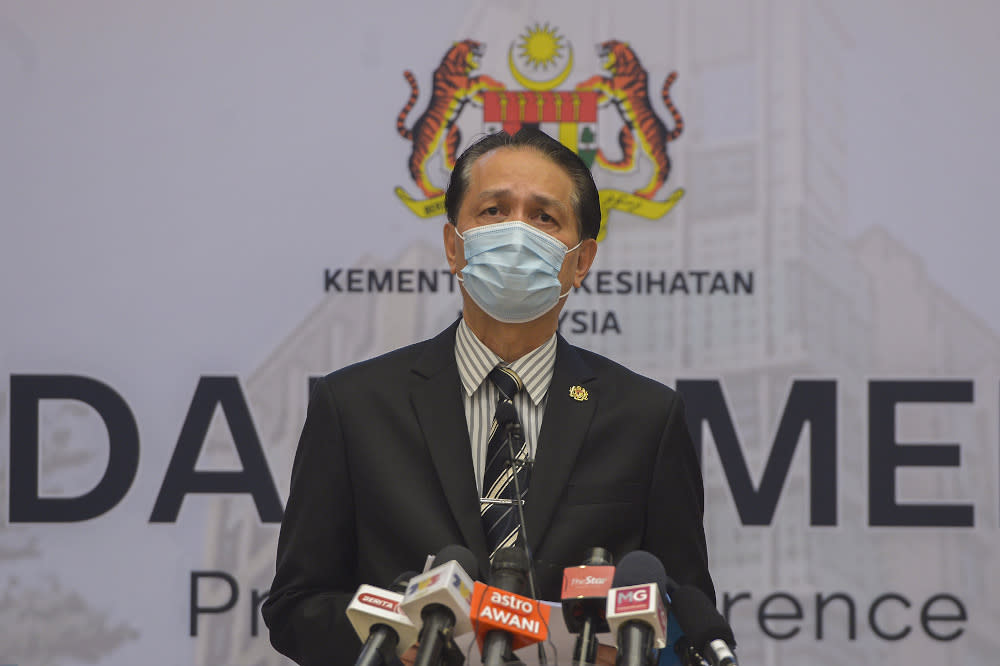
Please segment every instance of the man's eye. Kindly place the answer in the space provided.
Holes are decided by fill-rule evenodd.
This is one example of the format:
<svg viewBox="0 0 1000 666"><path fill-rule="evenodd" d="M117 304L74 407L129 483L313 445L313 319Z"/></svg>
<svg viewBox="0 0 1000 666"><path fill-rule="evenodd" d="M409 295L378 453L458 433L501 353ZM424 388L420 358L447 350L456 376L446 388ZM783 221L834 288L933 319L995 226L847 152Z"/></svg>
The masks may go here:
<svg viewBox="0 0 1000 666"><path fill-rule="evenodd" d="M539 214L539 220L546 223L550 223L555 222L555 218L550 215L543 212Z"/></svg>
<svg viewBox="0 0 1000 666"><path fill-rule="evenodd" d="M483 214L494 216L499 214L499 208L496 206L491 206L483 210Z"/></svg>

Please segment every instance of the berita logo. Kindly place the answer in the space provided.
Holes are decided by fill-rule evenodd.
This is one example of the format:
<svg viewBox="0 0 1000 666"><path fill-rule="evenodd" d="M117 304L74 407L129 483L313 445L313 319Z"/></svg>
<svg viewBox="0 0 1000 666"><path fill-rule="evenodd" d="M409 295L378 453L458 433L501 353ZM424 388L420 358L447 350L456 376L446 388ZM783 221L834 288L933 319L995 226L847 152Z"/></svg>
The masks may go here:
<svg viewBox="0 0 1000 666"><path fill-rule="evenodd" d="M482 109L482 132L506 131L512 133L525 126L535 126L574 150L593 169L636 178L630 189L600 188L603 217L598 240L605 238L608 211L615 210L653 220L663 218L685 194L682 187L663 195L672 168L667 146L682 134L685 124L669 93L678 72L669 72L659 92L671 119L672 129L657 115L649 95L649 74L628 42L608 40L598 46L603 71L566 88L560 88L574 71L574 48L555 27L532 24L508 46L506 59L510 75L521 88L510 88L493 76L478 71L487 45L468 39L452 44L433 73L433 87L424 111L414 120L409 117L421 93L416 77L409 69L403 73L410 87L410 96L397 117L397 132L412 145L407 166L422 199L412 196L402 187L395 187L396 196L416 215L423 218L444 214L444 180L429 171L432 164L451 170L463 146L458 120L468 106ZM616 112L617 146L598 146L598 109L612 106ZM652 167L644 166L640 177L640 161Z"/></svg>
<svg viewBox="0 0 1000 666"><path fill-rule="evenodd" d="M379 607L392 612L398 612L399 605L396 601L368 593L364 593L359 598L359 602L367 605Z"/></svg>

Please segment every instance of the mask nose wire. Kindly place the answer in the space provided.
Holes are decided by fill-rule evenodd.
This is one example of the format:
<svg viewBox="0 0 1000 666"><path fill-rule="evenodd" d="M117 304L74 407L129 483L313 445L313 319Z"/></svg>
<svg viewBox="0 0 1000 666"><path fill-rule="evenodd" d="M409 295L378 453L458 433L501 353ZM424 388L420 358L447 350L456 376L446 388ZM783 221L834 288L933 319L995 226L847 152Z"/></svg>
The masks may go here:
<svg viewBox="0 0 1000 666"><path fill-rule="evenodd" d="M579 248L582 244L585 239L581 239L576 245L566 250L567 254ZM457 230L457 224L453 224L456 236L464 242L466 240L463 234Z"/></svg>
<svg viewBox="0 0 1000 666"><path fill-rule="evenodd" d="M566 250L566 255L581 247L585 239L581 239L575 246ZM460 283L464 283L464 277L461 270L457 270L455 274L456 276L456 280ZM565 299L573 289L572 287L564 293L560 294L559 299ZM457 224L454 225L455 233L460 239L465 240L464 236L457 230Z"/></svg>

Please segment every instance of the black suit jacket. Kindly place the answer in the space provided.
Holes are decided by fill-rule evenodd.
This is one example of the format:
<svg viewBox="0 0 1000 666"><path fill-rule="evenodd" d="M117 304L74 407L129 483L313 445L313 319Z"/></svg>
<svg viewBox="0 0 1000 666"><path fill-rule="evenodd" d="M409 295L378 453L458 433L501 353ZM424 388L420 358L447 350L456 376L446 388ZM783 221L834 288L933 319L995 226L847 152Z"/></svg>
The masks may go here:
<svg viewBox="0 0 1000 666"><path fill-rule="evenodd" d="M402 571L422 571L426 557L449 544L465 545L478 557L482 571L489 572L488 553L482 526L469 437L454 350L456 323L437 337L334 372L316 384L293 465L290 494L279 537L276 574L262 612L274 647L304 665L352 664L362 647L343 613L359 583L387 587ZM666 386L636 374L604 357L573 347L559 335L553 378L548 393L525 510L526 529L534 558L540 597L558 601L564 567L580 564L587 548L598 546L611 550L617 560L632 550L645 549L660 558L673 580L697 585L715 600L714 588L708 570L703 521L703 483L679 396ZM589 398L579 402L568 394L572 386L583 386Z"/></svg>

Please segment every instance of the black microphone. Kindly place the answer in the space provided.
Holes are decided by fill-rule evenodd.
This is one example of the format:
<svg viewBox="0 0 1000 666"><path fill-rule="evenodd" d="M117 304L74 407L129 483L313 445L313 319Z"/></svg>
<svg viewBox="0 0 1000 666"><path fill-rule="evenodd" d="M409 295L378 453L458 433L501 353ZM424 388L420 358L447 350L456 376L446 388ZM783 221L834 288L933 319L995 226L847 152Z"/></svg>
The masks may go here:
<svg viewBox="0 0 1000 666"><path fill-rule="evenodd" d="M616 569L612 587L608 596L607 615L610 628L616 633L618 652L616 666L655 666L657 655L657 649L665 646L667 615L663 594L667 587L668 578L661 562L656 556L644 551L633 551L622 558Z"/></svg>
<svg viewBox="0 0 1000 666"><path fill-rule="evenodd" d="M672 608L678 623L693 647L714 666L737 666L737 661L732 651L736 644L732 629L707 596L698 588L688 584L675 589L672 595Z"/></svg>
<svg viewBox="0 0 1000 666"><path fill-rule="evenodd" d="M412 578L400 606L415 624L421 622L418 651L413 666L438 666L464 663L462 652L454 643L454 637L470 631L472 627L469 619L470 603L473 587L473 577L479 578L478 562L472 552L462 546L450 545L442 549L435 558L433 568Z"/></svg>
<svg viewBox="0 0 1000 666"><path fill-rule="evenodd" d="M522 489L518 472L523 467L527 466L530 474L531 464L529 460L522 461L517 458L517 454L524 442L523 430L515 409L510 400L499 401L496 408L495 417L499 428L503 429L506 436L507 459L512 469L512 480L514 488L514 498L511 503L515 507L518 520L519 541L526 551L529 563L528 574L529 591L533 598L537 598L533 572L530 565L531 556L526 533L523 508Z"/></svg>
<svg viewBox="0 0 1000 666"><path fill-rule="evenodd" d="M399 608L399 604L407 587L407 583L411 577L416 576L416 572L408 571L397 577L386 591L369 585L362 585L348 607L346 613L360 638L365 638L365 642L354 666L389 666L397 662L397 657L415 642L417 635L417 630Z"/></svg>
<svg viewBox="0 0 1000 666"><path fill-rule="evenodd" d="M530 472L531 461L519 461L516 456L524 441L523 429L518 416L512 402L505 400L497 403L495 416L498 426L505 433L508 452L508 461L515 470L523 466L528 466Z"/></svg>
<svg viewBox="0 0 1000 666"><path fill-rule="evenodd" d="M596 547L588 550L582 566L565 568L561 595L563 615L567 630L577 635L572 659L574 665L595 662L598 644L596 634L609 631L606 613L608 592L612 585L614 570L611 553L603 548Z"/></svg>
<svg viewBox="0 0 1000 666"><path fill-rule="evenodd" d="M527 555L523 549L512 547L498 549L493 558L489 583L491 587L518 595L525 595L528 585L527 580L529 569L529 561ZM484 666L497 666L514 662L515 658L512 652L513 635L508 631L494 629L487 632L482 645L482 659Z"/></svg>

